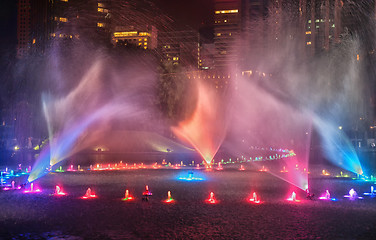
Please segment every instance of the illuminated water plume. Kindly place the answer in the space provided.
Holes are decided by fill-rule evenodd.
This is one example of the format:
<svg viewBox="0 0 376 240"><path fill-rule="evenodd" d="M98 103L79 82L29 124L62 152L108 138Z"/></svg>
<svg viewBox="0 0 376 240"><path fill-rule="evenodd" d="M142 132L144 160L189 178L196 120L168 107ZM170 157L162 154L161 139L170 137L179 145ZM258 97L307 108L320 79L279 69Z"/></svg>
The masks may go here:
<svg viewBox="0 0 376 240"><path fill-rule="evenodd" d="M348 138L345 134L340 128L335 126L330 122L317 116L312 119L321 136L323 142L323 146L324 152L328 160L337 166L354 173L361 175L363 175L363 171L357 154L352 144Z"/></svg>
<svg viewBox="0 0 376 240"><path fill-rule="evenodd" d="M202 157L206 165L211 165L214 157L222 143L226 133L227 125L227 119L226 114L228 114L220 98L219 94L215 92L212 86L207 86L203 83L197 80L197 101L195 110L192 116L188 119L180 122L177 127L172 127L173 132L181 139L190 143Z"/></svg>

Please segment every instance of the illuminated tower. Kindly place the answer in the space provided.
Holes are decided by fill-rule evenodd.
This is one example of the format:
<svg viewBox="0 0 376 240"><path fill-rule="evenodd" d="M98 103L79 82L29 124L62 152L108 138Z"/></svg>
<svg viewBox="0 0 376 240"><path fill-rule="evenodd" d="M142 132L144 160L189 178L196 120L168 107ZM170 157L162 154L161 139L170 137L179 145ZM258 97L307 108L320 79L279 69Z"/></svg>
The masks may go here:
<svg viewBox="0 0 376 240"><path fill-rule="evenodd" d="M18 1L17 18L17 42L18 40L17 49L17 57L21 58L27 54L27 52L31 44L31 11L30 0L25 0L23 1Z"/></svg>
<svg viewBox="0 0 376 240"><path fill-rule="evenodd" d="M130 26L126 27L115 27L115 30L112 35L112 45L126 45L131 46L142 49L155 49L157 46L157 38L158 34L155 26Z"/></svg>
<svg viewBox="0 0 376 240"><path fill-rule="evenodd" d="M214 41L215 49L214 56L215 68L219 70L228 68L231 64L236 64L239 56L238 51L239 51L238 46L240 44L239 40L239 36L241 31L241 0L215 0L214 25Z"/></svg>
<svg viewBox="0 0 376 240"><path fill-rule="evenodd" d="M158 48L160 51L161 59L164 64L180 65L182 67L187 68L191 68L198 69L199 45L199 34L197 31L189 30L181 31L160 32L158 36Z"/></svg>
<svg viewBox="0 0 376 240"><path fill-rule="evenodd" d="M17 57L22 58L29 54L34 52L43 53L48 38L49 14L48 8L49 4L49 0L23 0L17 2Z"/></svg>
<svg viewBox="0 0 376 240"><path fill-rule="evenodd" d="M332 45L340 41L340 35L342 32L342 19L341 15L343 4L342 0L300 0L300 13L301 19L300 23L303 28L302 31L306 34L305 40L305 44L307 48L309 54L314 54L323 51L328 51Z"/></svg>

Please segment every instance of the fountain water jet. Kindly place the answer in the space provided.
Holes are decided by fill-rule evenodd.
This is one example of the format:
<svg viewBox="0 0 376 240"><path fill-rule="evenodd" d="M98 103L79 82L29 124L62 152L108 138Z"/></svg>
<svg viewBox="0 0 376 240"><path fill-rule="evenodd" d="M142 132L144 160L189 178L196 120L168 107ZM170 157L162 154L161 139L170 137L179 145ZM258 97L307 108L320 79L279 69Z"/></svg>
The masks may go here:
<svg viewBox="0 0 376 240"><path fill-rule="evenodd" d="M227 113L218 94L211 88L198 80L196 81L197 87L197 101L195 111L189 119L179 122L178 126L172 127L173 132L180 138L191 144L201 156L206 166L211 166L213 159L225 137L227 126Z"/></svg>

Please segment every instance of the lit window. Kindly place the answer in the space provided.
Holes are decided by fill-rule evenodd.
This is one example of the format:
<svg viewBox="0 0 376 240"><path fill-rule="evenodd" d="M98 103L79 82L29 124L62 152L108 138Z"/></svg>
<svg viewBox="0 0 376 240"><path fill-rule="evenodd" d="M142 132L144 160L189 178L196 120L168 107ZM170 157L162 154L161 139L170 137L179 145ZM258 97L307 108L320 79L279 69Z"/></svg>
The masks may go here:
<svg viewBox="0 0 376 240"><path fill-rule="evenodd" d="M309 45L313 44L310 42L305 43L308 45Z"/></svg>
<svg viewBox="0 0 376 240"><path fill-rule="evenodd" d="M99 7L98 10L98 12L104 12L104 9Z"/></svg>
<svg viewBox="0 0 376 240"><path fill-rule="evenodd" d="M102 28L106 25L103 23L98 22L97 25L97 27L100 27Z"/></svg>
<svg viewBox="0 0 376 240"><path fill-rule="evenodd" d="M102 7L103 9L104 5L103 3L102 3L98 3L98 7Z"/></svg>
<svg viewBox="0 0 376 240"><path fill-rule="evenodd" d="M144 45L147 45L147 42L144 42Z"/></svg>
<svg viewBox="0 0 376 240"><path fill-rule="evenodd" d="M32 42L32 44L35 44L36 43L36 39L34 38Z"/></svg>
<svg viewBox="0 0 376 240"><path fill-rule="evenodd" d="M68 2L68 0L60 0L63 2Z"/></svg>
<svg viewBox="0 0 376 240"><path fill-rule="evenodd" d="M129 32L116 32L114 33L114 37L120 37L133 36L137 36L137 31L133 31Z"/></svg>
<svg viewBox="0 0 376 240"><path fill-rule="evenodd" d="M221 36L221 33L218 33L215 35L220 36Z"/></svg>
<svg viewBox="0 0 376 240"><path fill-rule="evenodd" d="M335 24L334 25L333 23L332 28L335 28Z"/></svg>
<svg viewBox="0 0 376 240"><path fill-rule="evenodd" d="M144 46L144 49L147 49L147 46Z"/></svg>
<svg viewBox="0 0 376 240"><path fill-rule="evenodd" d="M306 31L306 35L310 35L311 33L311 31Z"/></svg>
<svg viewBox="0 0 376 240"><path fill-rule="evenodd" d="M318 19L316 19L315 22L318 23L321 21Z"/></svg>
<svg viewBox="0 0 376 240"><path fill-rule="evenodd" d="M227 21L228 20L224 20L225 24Z"/></svg>
<svg viewBox="0 0 376 240"><path fill-rule="evenodd" d="M238 13L238 9L235 9L231 10L225 10L215 11L215 14L225 14L234 13Z"/></svg>
<svg viewBox="0 0 376 240"><path fill-rule="evenodd" d="M69 20L66 18L60 17L59 20L61 22L67 22Z"/></svg>

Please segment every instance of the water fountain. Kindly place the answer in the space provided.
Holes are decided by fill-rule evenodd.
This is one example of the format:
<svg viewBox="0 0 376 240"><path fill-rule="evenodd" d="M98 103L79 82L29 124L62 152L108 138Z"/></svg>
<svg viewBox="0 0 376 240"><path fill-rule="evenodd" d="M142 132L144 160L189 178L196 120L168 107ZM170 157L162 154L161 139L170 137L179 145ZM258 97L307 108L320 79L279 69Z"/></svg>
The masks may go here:
<svg viewBox="0 0 376 240"><path fill-rule="evenodd" d="M337 199L335 198L331 198L331 194L330 194L329 190L326 190L324 194L320 197L319 198L320 200L333 201L337 201Z"/></svg>
<svg viewBox="0 0 376 240"><path fill-rule="evenodd" d="M82 199L92 199L98 197L92 192L91 188L88 188L86 191L85 195L80 198Z"/></svg>
<svg viewBox="0 0 376 240"><path fill-rule="evenodd" d="M201 156L204 161L205 166L208 168L213 164L213 159L225 137L228 122L225 109L225 103L215 91L214 89L207 85L202 81L196 80L197 92L197 101L195 110L191 117L183 121L179 122L178 126L172 127L173 132L181 139L192 145ZM205 132L201 131L205 128Z"/></svg>
<svg viewBox="0 0 376 240"><path fill-rule="evenodd" d="M220 161L219 163L218 161L218 165L216 169L219 171L224 169L223 168Z"/></svg>
<svg viewBox="0 0 376 240"><path fill-rule="evenodd" d="M261 202L256 193L257 192L253 192L252 197L248 200L253 203L260 204Z"/></svg>
<svg viewBox="0 0 376 240"><path fill-rule="evenodd" d="M175 200L172 198L171 193L169 190L167 194L167 199L163 201L166 203L173 203Z"/></svg>
<svg viewBox="0 0 376 240"><path fill-rule="evenodd" d="M129 190L126 190L125 193L125 195L123 199L121 200L126 201L131 201L135 199L129 194Z"/></svg>
<svg viewBox="0 0 376 240"><path fill-rule="evenodd" d="M214 196L214 193L212 192L210 192L209 198L205 200L206 202L212 204L216 204L217 202L217 201Z"/></svg>
<svg viewBox="0 0 376 240"><path fill-rule="evenodd" d="M350 200L363 199L363 197L358 196L357 192L356 192L352 187L349 191L348 195L344 195L344 197L350 199Z"/></svg>
<svg viewBox="0 0 376 240"><path fill-rule="evenodd" d="M291 195L292 196L288 198L287 201L294 202L299 202L301 201L296 198L296 193L293 191Z"/></svg>
<svg viewBox="0 0 376 240"><path fill-rule="evenodd" d="M34 190L34 183L30 183L30 188L29 189L24 191L24 193L40 193L41 191L41 189L39 188L35 188Z"/></svg>
<svg viewBox="0 0 376 240"><path fill-rule="evenodd" d="M201 181L206 180L202 177L195 177L193 176L194 172L193 171L189 171L188 174L188 176L180 176L179 175L178 180L189 181Z"/></svg>
<svg viewBox="0 0 376 240"><path fill-rule="evenodd" d="M55 196L66 196L67 194L63 191L59 185L56 185L55 188L55 192L52 194L50 195Z"/></svg>
<svg viewBox="0 0 376 240"><path fill-rule="evenodd" d="M364 195L374 197L376 196L376 189L375 191L374 186L371 186L370 188L370 192L365 192Z"/></svg>

